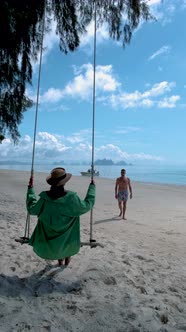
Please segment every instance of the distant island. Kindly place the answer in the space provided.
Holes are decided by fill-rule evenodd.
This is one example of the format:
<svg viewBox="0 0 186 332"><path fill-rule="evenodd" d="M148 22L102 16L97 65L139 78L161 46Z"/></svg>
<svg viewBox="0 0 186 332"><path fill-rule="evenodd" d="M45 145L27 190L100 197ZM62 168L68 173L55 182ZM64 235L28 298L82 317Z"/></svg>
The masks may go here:
<svg viewBox="0 0 186 332"><path fill-rule="evenodd" d="M51 163L43 163L43 160L42 163L36 162L35 165L43 165L50 164L55 166L64 165L78 166L85 165L89 166L91 165L91 161L66 161L66 162L63 160L55 162ZM121 161L114 162L110 159L103 158L105 159L99 159L95 160L94 164L97 166L103 166L101 165L108 166L132 166L132 163L127 163L124 161L123 160ZM0 165L29 165L31 164L31 160L30 162L26 161L11 160L7 160L5 161L0 161Z"/></svg>
<svg viewBox="0 0 186 332"><path fill-rule="evenodd" d="M0 161L0 165L28 165L32 163L30 162L31 163L27 162L23 162L19 161L15 160L17 161L11 160L7 160L5 161Z"/></svg>
<svg viewBox="0 0 186 332"><path fill-rule="evenodd" d="M96 165L113 166L111 165L116 166L114 165L119 166L124 166L129 165L127 166L132 166L132 165L130 162L129 164L124 161L113 162L111 159L107 159L106 158L102 159L98 159L95 161L95 165Z"/></svg>
<svg viewBox="0 0 186 332"><path fill-rule="evenodd" d="M98 159L94 161L95 166L127 166L132 166L132 163L128 163L122 160L121 161L113 162L113 160L104 158L105 159ZM59 162L54 162L53 165L69 165L73 166L86 165L91 165L91 161L87 162L88 161L80 161L82 162L74 161L61 161Z"/></svg>

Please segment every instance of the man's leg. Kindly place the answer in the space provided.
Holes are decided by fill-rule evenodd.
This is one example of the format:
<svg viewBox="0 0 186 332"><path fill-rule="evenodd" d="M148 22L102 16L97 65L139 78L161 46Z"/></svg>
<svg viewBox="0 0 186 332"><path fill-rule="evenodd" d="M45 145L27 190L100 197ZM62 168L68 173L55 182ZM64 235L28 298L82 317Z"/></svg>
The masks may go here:
<svg viewBox="0 0 186 332"><path fill-rule="evenodd" d="M125 217L126 207L126 203L128 202L124 201L123 202L123 219L126 220L127 220Z"/></svg>
<svg viewBox="0 0 186 332"><path fill-rule="evenodd" d="M119 217L122 216L122 202L118 200L118 205L120 212Z"/></svg>

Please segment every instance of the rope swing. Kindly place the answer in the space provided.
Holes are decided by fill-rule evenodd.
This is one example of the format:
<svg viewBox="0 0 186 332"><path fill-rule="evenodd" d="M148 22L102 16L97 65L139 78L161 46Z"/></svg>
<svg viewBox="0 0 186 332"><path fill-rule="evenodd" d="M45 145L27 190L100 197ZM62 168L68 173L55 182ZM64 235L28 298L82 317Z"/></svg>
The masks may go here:
<svg viewBox="0 0 186 332"><path fill-rule="evenodd" d="M92 107L92 150L91 173L91 181L94 181L94 144L95 122L95 90L96 86L95 82L96 76L96 33L97 29L96 20L96 0L95 0L94 5L94 52L93 59L94 57L93 64L93 84ZM41 41L40 55L39 68L38 80L37 93L36 107L35 118L34 134L33 143L32 159L31 170L30 181L33 181L34 173L35 146L36 139L37 125L38 112L39 100L40 88L41 72L42 62L43 48L43 44L45 25L45 13L44 11L43 21ZM94 248L98 246L103 247L103 245L99 243L95 242L97 241L93 239L93 208L90 212L90 235L89 242L81 242L81 247L84 246L89 246L92 248ZM25 229L24 236L19 238L14 240L22 244L25 244L29 242L30 222L30 215L28 212L27 215Z"/></svg>
<svg viewBox="0 0 186 332"><path fill-rule="evenodd" d="M91 172L91 180L94 181L94 171L95 167L94 162L94 153L95 129L95 110L96 90L96 43L97 27L96 8L96 0L95 0L94 5L95 3L94 10L94 46L93 65L93 86L92 105L92 153ZM81 242L81 246L87 245L91 247L92 248L99 246L103 247L103 245L99 243L95 242L97 241L93 239L93 209L91 209L90 214L90 235L89 242Z"/></svg>
<svg viewBox="0 0 186 332"><path fill-rule="evenodd" d="M37 123L38 115L39 101L40 89L41 73L42 63L43 49L43 45L45 26L45 10L44 12L43 21L41 39L40 55L39 62L39 67L38 80L37 89L36 108L35 115L34 134L33 143L32 158L31 169L30 180L34 178L34 170L35 150L36 137L37 129ZM19 238L20 239L15 239L16 242L20 242L22 244L28 243L29 239L30 227L30 215L31 214L27 213L25 228L24 236Z"/></svg>

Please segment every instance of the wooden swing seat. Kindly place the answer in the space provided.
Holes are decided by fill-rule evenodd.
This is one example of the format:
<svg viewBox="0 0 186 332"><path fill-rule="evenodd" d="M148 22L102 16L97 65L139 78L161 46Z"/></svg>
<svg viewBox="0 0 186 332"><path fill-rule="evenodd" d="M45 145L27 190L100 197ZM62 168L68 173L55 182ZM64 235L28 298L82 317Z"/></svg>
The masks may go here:
<svg viewBox="0 0 186 332"><path fill-rule="evenodd" d="M23 244L28 244L29 240L29 238L24 236L22 237L18 238L20 239L15 239L15 241L20 243Z"/></svg>

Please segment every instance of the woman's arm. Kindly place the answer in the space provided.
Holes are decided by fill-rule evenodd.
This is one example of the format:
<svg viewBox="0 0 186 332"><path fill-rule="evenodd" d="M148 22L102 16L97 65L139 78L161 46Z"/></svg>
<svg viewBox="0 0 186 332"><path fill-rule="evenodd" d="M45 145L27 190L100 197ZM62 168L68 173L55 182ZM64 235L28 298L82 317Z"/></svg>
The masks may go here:
<svg viewBox="0 0 186 332"><path fill-rule="evenodd" d="M26 203L27 210L30 215L39 215L43 205L44 201L44 200L40 198L37 202L37 200L35 192L33 186L32 188L28 188L27 192Z"/></svg>
<svg viewBox="0 0 186 332"><path fill-rule="evenodd" d="M74 194L71 198L68 203L70 206L70 211L72 216L76 217L81 215L87 212L92 209L95 203L95 191L96 189L94 184L90 184L88 188L86 196L84 200L80 199L78 195L76 194Z"/></svg>

